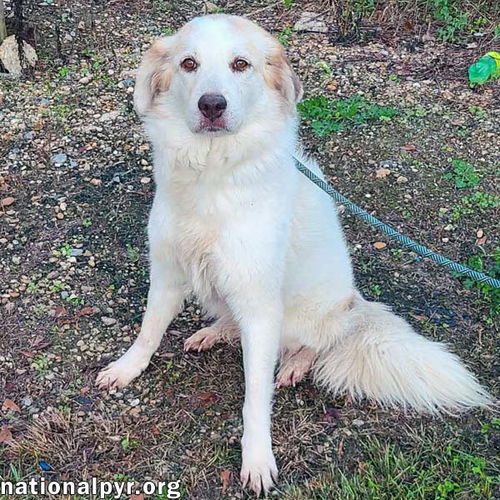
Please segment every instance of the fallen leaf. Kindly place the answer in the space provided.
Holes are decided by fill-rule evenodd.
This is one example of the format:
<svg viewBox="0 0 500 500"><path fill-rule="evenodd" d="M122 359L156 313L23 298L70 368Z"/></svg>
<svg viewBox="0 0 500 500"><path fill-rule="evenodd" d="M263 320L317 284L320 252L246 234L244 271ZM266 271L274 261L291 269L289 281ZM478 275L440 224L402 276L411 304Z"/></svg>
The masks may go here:
<svg viewBox="0 0 500 500"><path fill-rule="evenodd" d="M481 246L485 244L487 239L486 235L481 238L477 239L476 244L477 245L481 245Z"/></svg>
<svg viewBox="0 0 500 500"><path fill-rule="evenodd" d="M94 308L92 307L83 307L77 314L77 316L90 315L94 314Z"/></svg>
<svg viewBox="0 0 500 500"><path fill-rule="evenodd" d="M152 434L157 435L159 435L161 432L159 428L155 425L153 425L151 429Z"/></svg>
<svg viewBox="0 0 500 500"><path fill-rule="evenodd" d="M2 207L7 207L13 204L16 200L15 198L11 197L5 197L7 198L2 199L0 203Z"/></svg>
<svg viewBox="0 0 500 500"><path fill-rule="evenodd" d="M28 358L33 358L35 356L35 352L34 351L22 350L18 352L22 353L21 354Z"/></svg>
<svg viewBox="0 0 500 500"><path fill-rule="evenodd" d="M377 170L375 176L377 178L384 178L391 174L391 170L383 167Z"/></svg>
<svg viewBox="0 0 500 500"><path fill-rule="evenodd" d="M133 494L128 498L131 500L144 500L145 497L144 494L140 493L142 494Z"/></svg>
<svg viewBox="0 0 500 500"><path fill-rule="evenodd" d="M11 427L7 425L3 425L0 429L0 443L8 443L12 441L13 437L10 429Z"/></svg>
<svg viewBox="0 0 500 500"><path fill-rule="evenodd" d="M193 396L193 402L198 406L207 406L214 403L218 398L216 394L208 392L203 392L205 393L199 393Z"/></svg>
<svg viewBox="0 0 500 500"><path fill-rule="evenodd" d="M336 80L333 80L326 85L327 90L331 91L335 91L338 87L339 84L338 83Z"/></svg>
<svg viewBox="0 0 500 500"><path fill-rule="evenodd" d="M406 144L406 145L401 147L400 149L407 151L415 151L417 149L415 145L410 143L411 144Z"/></svg>
<svg viewBox="0 0 500 500"><path fill-rule="evenodd" d="M63 307L59 305L57 305L55 309L54 314L55 317L59 317L67 314L67 310Z"/></svg>
<svg viewBox="0 0 500 500"><path fill-rule="evenodd" d="M2 405L2 411L5 412L9 411L9 410L17 412L20 412L21 410L17 404L13 401L10 399L5 399Z"/></svg>
<svg viewBox="0 0 500 500"><path fill-rule="evenodd" d="M222 493L225 494L229 486L231 477L231 471L226 469L227 470L223 470L220 474L220 476L222 483Z"/></svg>
<svg viewBox="0 0 500 500"><path fill-rule="evenodd" d="M387 246L386 243L380 241L373 243L374 248L379 249L379 250L385 248Z"/></svg>

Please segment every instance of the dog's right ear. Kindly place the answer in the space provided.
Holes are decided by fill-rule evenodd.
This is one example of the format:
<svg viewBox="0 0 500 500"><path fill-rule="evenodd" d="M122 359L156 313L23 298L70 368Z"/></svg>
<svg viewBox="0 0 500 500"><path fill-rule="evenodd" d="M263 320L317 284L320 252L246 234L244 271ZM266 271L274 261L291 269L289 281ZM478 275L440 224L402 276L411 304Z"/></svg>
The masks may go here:
<svg viewBox="0 0 500 500"><path fill-rule="evenodd" d="M149 50L145 54L137 72L134 94L134 106L137 113L141 116L146 114L151 108L157 95L168 90L172 75L172 71L170 63L170 55L173 37L165 37L155 41Z"/></svg>

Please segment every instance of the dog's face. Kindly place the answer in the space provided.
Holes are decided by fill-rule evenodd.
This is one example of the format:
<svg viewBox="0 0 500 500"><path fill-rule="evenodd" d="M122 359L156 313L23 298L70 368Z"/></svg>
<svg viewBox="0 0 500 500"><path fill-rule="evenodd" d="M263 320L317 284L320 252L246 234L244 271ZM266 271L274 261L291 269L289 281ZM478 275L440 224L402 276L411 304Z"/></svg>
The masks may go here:
<svg viewBox="0 0 500 500"><path fill-rule="evenodd" d="M151 115L184 122L192 133L218 135L238 132L249 121L277 111L281 113L295 113L295 106L302 94L302 88L287 59L281 44L265 31L250 21L234 16L215 15L197 18L186 25L174 35L156 41L146 54L138 71L134 99L137 112L141 115Z"/></svg>

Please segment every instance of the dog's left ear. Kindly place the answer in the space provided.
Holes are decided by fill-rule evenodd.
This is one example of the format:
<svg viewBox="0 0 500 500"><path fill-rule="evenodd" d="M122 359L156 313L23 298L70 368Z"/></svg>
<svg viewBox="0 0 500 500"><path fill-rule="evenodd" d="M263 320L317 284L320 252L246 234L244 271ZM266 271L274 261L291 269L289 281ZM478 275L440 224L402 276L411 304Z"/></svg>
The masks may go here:
<svg viewBox="0 0 500 500"><path fill-rule="evenodd" d="M146 53L138 69L134 93L134 105L137 113L141 116L146 114L151 108L155 98L159 93L167 91L170 85L171 78L170 55L170 50L172 43L172 37L165 37L155 41L151 47Z"/></svg>
<svg viewBox="0 0 500 500"><path fill-rule="evenodd" d="M264 77L269 86L279 92L289 106L293 112L296 105L301 99L303 95L302 85L298 77L294 71L287 57L284 49L280 43L275 41L271 52L266 59L266 65L264 71Z"/></svg>

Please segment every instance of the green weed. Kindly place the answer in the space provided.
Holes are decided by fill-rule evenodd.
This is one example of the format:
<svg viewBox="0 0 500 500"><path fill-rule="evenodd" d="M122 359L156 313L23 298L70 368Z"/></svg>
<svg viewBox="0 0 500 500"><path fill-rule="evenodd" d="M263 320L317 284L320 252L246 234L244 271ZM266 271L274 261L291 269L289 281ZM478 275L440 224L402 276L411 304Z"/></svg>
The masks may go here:
<svg viewBox="0 0 500 500"><path fill-rule="evenodd" d="M313 130L317 136L322 137L345 129L353 126L369 122L384 121L390 120L397 112L395 108L383 107L369 103L360 96L354 96L346 99L342 99L334 101L321 96L303 101L298 106L299 111L303 119L310 122Z"/></svg>
<svg viewBox="0 0 500 500"><path fill-rule="evenodd" d="M127 452L138 448L139 446L139 441L132 439L130 439L130 436L128 432L125 437L121 440L121 445L123 450Z"/></svg>
<svg viewBox="0 0 500 500"><path fill-rule="evenodd" d="M484 212L489 209L494 209L500 206L500 195L493 195L479 191L475 191L472 195L463 197L459 206L454 208L451 218L453 221L457 221L464 216L473 214L477 211Z"/></svg>
<svg viewBox="0 0 500 500"><path fill-rule="evenodd" d="M66 78L70 73L71 69L67 66L62 66L58 71L58 76L62 78Z"/></svg>
<svg viewBox="0 0 500 500"><path fill-rule="evenodd" d="M69 257L71 254L71 246L67 243L64 244L64 245L59 248L59 251L60 255L67 257Z"/></svg>
<svg viewBox="0 0 500 500"><path fill-rule="evenodd" d="M474 116L475 116L480 119L484 119L488 118L488 114L486 110L483 108L479 106L470 106L469 108L469 112Z"/></svg>
<svg viewBox="0 0 500 500"><path fill-rule="evenodd" d="M471 26L470 21L470 14L461 8L452 0L433 0L433 15L436 20L442 23L442 25L437 31L438 38L445 42L453 42L458 40L461 33Z"/></svg>
<svg viewBox="0 0 500 500"><path fill-rule="evenodd" d="M170 36L174 34L175 33L175 29L169 26L165 26L165 27L160 28L161 33L166 36Z"/></svg>
<svg viewBox="0 0 500 500"><path fill-rule="evenodd" d="M289 45L290 43L290 39L293 35L294 31L293 27L289 26L285 26L276 36L277 40L285 47Z"/></svg>
<svg viewBox="0 0 500 500"><path fill-rule="evenodd" d="M54 280L52 284L49 289L49 292L53 294L64 290L65 289L65 285L59 280Z"/></svg>
<svg viewBox="0 0 500 500"><path fill-rule="evenodd" d="M464 288L477 290L479 295L479 304L485 306L488 310L488 314L482 318L487 324L492 325L500 312L500 289L495 288L485 283L481 283L468 278L463 281ZM500 278L500 246L494 250L493 255L481 255L477 254L470 257L467 261L467 265L471 268L477 271L482 272L496 279ZM485 264L485 258L492 257L493 263L489 269Z"/></svg>
<svg viewBox="0 0 500 500"><path fill-rule="evenodd" d="M469 188L477 186L479 182L479 177L476 171L472 165L466 161L458 159L452 160L453 171L449 173L444 176L445 179L454 181L455 187L460 188Z"/></svg>
<svg viewBox="0 0 500 500"><path fill-rule="evenodd" d="M129 244L128 243L126 247L127 251L128 259L134 263L138 261L139 260L139 256L138 252L132 245Z"/></svg>

